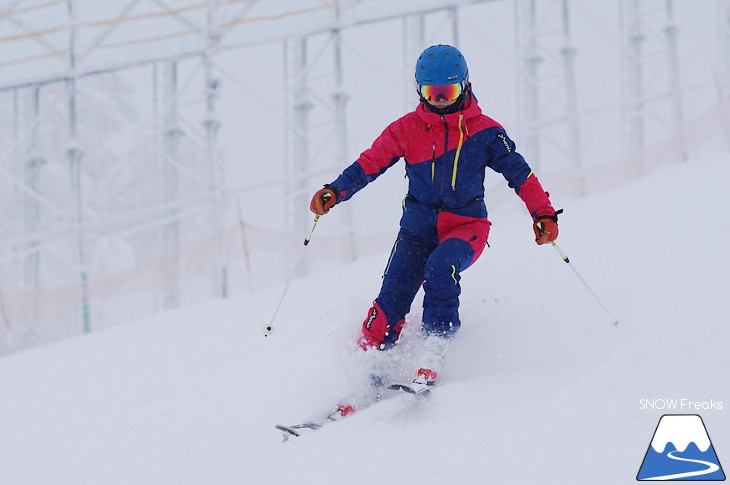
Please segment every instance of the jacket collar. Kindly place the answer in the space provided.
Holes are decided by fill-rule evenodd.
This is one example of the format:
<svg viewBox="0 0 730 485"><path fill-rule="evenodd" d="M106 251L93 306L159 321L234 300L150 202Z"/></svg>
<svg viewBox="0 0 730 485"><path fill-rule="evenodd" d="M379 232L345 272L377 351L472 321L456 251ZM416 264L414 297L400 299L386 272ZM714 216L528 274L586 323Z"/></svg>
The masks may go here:
<svg viewBox="0 0 730 485"><path fill-rule="evenodd" d="M457 112L443 115L443 120L450 125L456 126L460 115L463 115L465 120L479 116L482 112L477 100L475 96L472 93L466 101L463 109ZM420 103L416 109L416 113L421 120L429 124L435 125L443 122L441 116L428 110L424 104L425 103Z"/></svg>

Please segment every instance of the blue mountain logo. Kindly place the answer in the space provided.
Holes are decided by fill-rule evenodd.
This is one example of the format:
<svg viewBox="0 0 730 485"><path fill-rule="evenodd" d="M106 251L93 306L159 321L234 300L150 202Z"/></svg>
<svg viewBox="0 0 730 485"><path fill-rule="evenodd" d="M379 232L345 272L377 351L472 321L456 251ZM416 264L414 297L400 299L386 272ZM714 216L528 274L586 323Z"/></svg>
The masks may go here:
<svg viewBox="0 0 730 485"><path fill-rule="evenodd" d="M699 415L664 415L660 419L639 471L636 478L640 481L648 480L655 481L683 480L702 481L722 481L726 478L708 434L704 423Z"/></svg>

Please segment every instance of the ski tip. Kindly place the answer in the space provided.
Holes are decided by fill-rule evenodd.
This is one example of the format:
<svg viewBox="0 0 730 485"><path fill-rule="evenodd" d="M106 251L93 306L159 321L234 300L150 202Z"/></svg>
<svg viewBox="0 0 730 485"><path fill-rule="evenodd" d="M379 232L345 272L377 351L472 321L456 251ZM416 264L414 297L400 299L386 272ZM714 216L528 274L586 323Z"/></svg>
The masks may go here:
<svg viewBox="0 0 730 485"><path fill-rule="evenodd" d="M275 429L284 432L285 438L289 438L287 437L292 436L298 437L301 435L296 431L287 426L278 424L276 426L275 424Z"/></svg>
<svg viewBox="0 0 730 485"><path fill-rule="evenodd" d="M390 390L398 391L402 391L410 393L414 393L414 392L410 387L410 386L403 384L392 384L388 386L389 391Z"/></svg>
<svg viewBox="0 0 730 485"><path fill-rule="evenodd" d="M429 393L431 389L427 388L415 388L409 385L405 384L392 384L388 386L388 389L396 391L402 391L411 394L421 396L425 396Z"/></svg>

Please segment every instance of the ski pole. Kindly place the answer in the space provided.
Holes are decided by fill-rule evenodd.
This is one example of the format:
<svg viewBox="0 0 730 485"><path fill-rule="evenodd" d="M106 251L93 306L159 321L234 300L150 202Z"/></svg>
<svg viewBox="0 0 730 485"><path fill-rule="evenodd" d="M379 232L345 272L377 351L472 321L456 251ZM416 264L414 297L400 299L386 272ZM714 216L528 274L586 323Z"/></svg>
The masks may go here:
<svg viewBox="0 0 730 485"><path fill-rule="evenodd" d="M605 313L612 321L614 325L618 325L618 321L609 311L579 272L577 270L574 265L570 263L570 261L568 257L557 244L555 241L551 241L552 245L558 253L563 261L568 264L570 268L575 274L602 308Z"/></svg>
<svg viewBox="0 0 730 485"><path fill-rule="evenodd" d="M290 286L295 277L300 265L304 251L309 243L321 215L316 215L311 229L305 237L301 250L295 261L293 270L287 282L273 314L269 322L265 327L264 332L265 337L271 336L274 331L273 324L280 309ZM325 203L331 198L331 194L324 194L322 198Z"/></svg>

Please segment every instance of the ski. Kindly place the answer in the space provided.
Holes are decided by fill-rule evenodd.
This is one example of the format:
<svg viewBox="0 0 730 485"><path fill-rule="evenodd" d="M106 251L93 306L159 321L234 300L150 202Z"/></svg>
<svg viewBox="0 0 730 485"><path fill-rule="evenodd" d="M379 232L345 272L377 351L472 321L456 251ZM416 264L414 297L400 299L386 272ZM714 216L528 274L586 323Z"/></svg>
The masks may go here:
<svg viewBox="0 0 730 485"><path fill-rule="evenodd" d="M299 437L303 434L307 434L320 429L330 423L340 421L355 411L352 409L344 411L340 408L337 410L325 418L320 420L310 421L294 425L286 425L278 424L273 427L283 433L283 441ZM386 386L386 389L404 392L411 395L426 397L435 386L415 382L410 384L394 383ZM376 401L360 409L361 411L395 396L395 394L388 396L379 396Z"/></svg>
<svg viewBox="0 0 730 485"><path fill-rule="evenodd" d="M430 369L420 368L417 374L417 378L409 383L394 383L388 386L388 389L396 391L400 391L419 396L424 396L428 395L435 385L437 373Z"/></svg>
<svg viewBox="0 0 730 485"><path fill-rule="evenodd" d="M283 432L283 440L286 441L291 438L300 436L304 433L315 431L320 429L327 424L341 420L355 411L350 405L345 407L340 407L334 412L325 418L320 420L307 422L290 426L283 425L279 424L275 425L275 429Z"/></svg>
<svg viewBox="0 0 730 485"><path fill-rule="evenodd" d="M285 441L292 437L299 437L302 433L319 430L320 428L329 423L336 421L335 419L332 419L328 418L321 420L308 422L290 426L283 425L279 424L275 425L275 429L282 431L284 440Z"/></svg>
<svg viewBox="0 0 730 485"><path fill-rule="evenodd" d="M396 391L402 391L411 394L419 396L427 396L434 387L433 385L429 385L417 383L413 382L415 383L407 384L395 383L388 386L388 389Z"/></svg>

